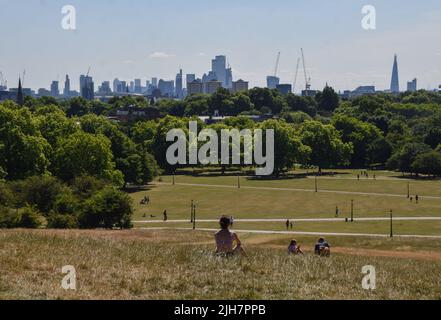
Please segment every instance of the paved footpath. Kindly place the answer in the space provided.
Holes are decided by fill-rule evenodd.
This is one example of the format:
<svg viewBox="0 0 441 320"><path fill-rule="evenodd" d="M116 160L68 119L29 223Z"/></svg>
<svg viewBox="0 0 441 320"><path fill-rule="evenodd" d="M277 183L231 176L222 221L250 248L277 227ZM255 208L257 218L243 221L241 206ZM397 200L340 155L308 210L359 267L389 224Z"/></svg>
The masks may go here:
<svg viewBox="0 0 441 320"><path fill-rule="evenodd" d="M288 219L292 222L346 222L345 218L312 218L298 219L294 218L292 219ZM441 217L394 217L393 220L396 221L441 221ZM235 219L234 222L286 222L287 218L283 219ZM391 217L368 217L366 218L354 218L354 221L389 221ZM132 221L135 223L144 224L165 223L161 220L140 220L138 221ZM197 219L197 223L211 223L220 221L217 219ZM189 220L168 220L167 223L189 223Z"/></svg>
<svg viewBox="0 0 441 320"><path fill-rule="evenodd" d="M323 236L336 236L359 237L366 237L387 238L391 235L383 234L378 234L356 233L341 233L307 232L283 231L252 230L233 230L238 233L261 234L269 234L292 235L300 235ZM412 238L435 239L441 239L441 236L431 235L394 235L395 238ZM139 228L142 230L152 231L161 230L193 230L190 228ZM202 228L197 228L196 231L202 231L215 232L219 229Z"/></svg>

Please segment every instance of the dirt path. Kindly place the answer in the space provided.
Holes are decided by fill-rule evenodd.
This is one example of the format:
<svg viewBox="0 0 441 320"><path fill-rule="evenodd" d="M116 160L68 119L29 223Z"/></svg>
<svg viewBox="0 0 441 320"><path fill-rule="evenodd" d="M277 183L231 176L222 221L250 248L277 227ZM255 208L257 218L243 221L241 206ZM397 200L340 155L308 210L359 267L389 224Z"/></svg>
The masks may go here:
<svg viewBox="0 0 441 320"><path fill-rule="evenodd" d="M398 251L384 250L372 249L354 248L340 247L336 247L331 249L335 253L345 254L358 256L371 257L385 257L394 258L413 259L420 260L437 261L441 261L441 252L429 251L420 251L416 252L412 251Z"/></svg>
<svg viewBox="0 0 441 320"><path fill-rule="evenodd" d="M331 248L333 253L349 255L369 257L380 257L395 258L410 259L432 261L441 261L441 251L426 251L428 250L420 251L398 250L392 250L370 249L362 248L340 247L336 246ZM265 238L257 238L248 240L248 245L253 246L265 248L279 249L286 249L285 246L271 243L267 243L272 239L264 237Z"/></svg>

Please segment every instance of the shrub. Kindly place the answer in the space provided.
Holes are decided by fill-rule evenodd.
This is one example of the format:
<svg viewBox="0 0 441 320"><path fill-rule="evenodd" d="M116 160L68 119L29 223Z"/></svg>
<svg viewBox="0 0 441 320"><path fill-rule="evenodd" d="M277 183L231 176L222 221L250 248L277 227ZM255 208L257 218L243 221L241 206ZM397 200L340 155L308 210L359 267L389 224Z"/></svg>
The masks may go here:
<svg viewBox="0 0 441 320"><path fill-rule="evenodd" d="M14 197L12 192L8 186L8 185L5 184L0 182L0 205L5 206L12 206L14 201Z"/></svg>
<svg viewBox="0 0 441 320"><path fill-rule="evenodd" d="M19 214L19 218L18 223L16 227L23 228L35 229L40 227L42 224L42 217L35 208L30 206L27 206L23 208Z"/></svg>
<svg viewBox="0 0 441 320"><path fill-rule="evenodd" d="M70 190L66 190L65 193L62 194L57 197L53 206L53 211L60 214L67 214L74 215L78 213L80 207L80 203Z"/></svg>
<svg viewBox="0 0 441 320"><path fill-rule="evenodd" d="M59 180L53 177L47 176L33 176L15 185L19 190L16 191L21 194L21 199L22 205L27 204L34 206L41 212L47 215L50 211L54 209L55 202L59 195L68 192L67 187L62 184Z"/></svg>
<svg viewBox="0 0 441 320"><path fill-rule="evenodd" d="M51 213L47 219L47 228L54 229L73 229L77 227L77 220L75 216L67 214L65 214Z"/></svg>
<svg viewBox="0 0 441 320"><path fill-rule="evenodd" d="M417 173L437 176L441 175L441 154L435 151L429 151L431 152L424 153L417 156L415 160L412 164L412 169Z"/></svg>
<svg viewBox="0 0 441 320"><path fill-rule="evenodd" d="M19 216L15 210L12 210L6 207L0 206L0 229L9 228L14 228L18 226L19 220Z"/></svg>
<svg viewBox="0 0 441 320"><path fill-rule="evenodd" d="M114 228L132 228L131 218L133 211L131 200L127 194L117 190L112 187L106 187L86 201L84 208L79 218L79 223L82 228L98 228L100 227L109 229Z"/></svg>
<svg viewBox="0 0 441 320"><path fill-rule="evenodd" d="M97 178L92 176L83 175L73 179L70 186L74 194L78 197L82 199L87 199L100 190L103 189L106 184L106 181Z"/></svg>

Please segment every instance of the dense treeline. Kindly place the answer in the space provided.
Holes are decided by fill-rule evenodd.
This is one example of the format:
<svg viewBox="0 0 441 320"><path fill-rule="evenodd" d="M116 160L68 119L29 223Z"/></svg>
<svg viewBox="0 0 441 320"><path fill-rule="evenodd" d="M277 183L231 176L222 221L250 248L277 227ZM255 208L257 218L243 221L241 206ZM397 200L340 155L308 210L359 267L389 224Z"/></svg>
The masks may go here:
<svg viewBox="0 0 441 320"><path fill-rule="evenodd" d="M280 175L298 165L322 169L340 167L364 168L368 167L389 169L417 175L441 176L441 93L422 91L398 95L376 94L342 101L331 87L326 87L314 97L301 97L291 94L282 96L275 90L257 88L234 94L222 89L212 95L192 95L181 101L167 100L150 101L142 97L113 98L107 103L76 98L64 101L47 98L35 99L27 97L23 108L10 101L0 103L0 182L0 223L0 227L34 227L42 224L51 227L130 227L131 206L129 198L119 190L130 185L142 185L147 183L162 171L170 173L180 168L168 164L165 157L170 142L166 142L166 134L171 129L181 128L186 132L189 120L199 121L199 128L211 128L218 132L223 129L251 129L258 128L275 130L275 175ZM129 106L156 110L163 116L158 120L115 123L108 119L120 108ZM220 123L205 125L196 116L210 116L215 114L230 116ZM274 114L274 119L258 123L245 116ZM228 170L228 166L223 166L222 171Z"/></svg>

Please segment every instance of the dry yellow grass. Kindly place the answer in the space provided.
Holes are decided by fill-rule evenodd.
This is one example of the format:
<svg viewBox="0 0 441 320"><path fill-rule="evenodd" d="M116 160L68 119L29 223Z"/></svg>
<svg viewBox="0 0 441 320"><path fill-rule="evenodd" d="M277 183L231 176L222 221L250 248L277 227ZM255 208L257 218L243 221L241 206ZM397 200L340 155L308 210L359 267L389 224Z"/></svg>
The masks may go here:
<svg viewBox="0 0 441 320"><path fill-rule="evenodd" d="M86 231L10 230L0 232L0 299L323 299L441 299L441 261L427 261L423 259L407 259L373 255L357 256L347 253L334 254L330 259L319 258L309 254L303 257L287 256L284 245L288 239L280 237L244 237L244 242L248 244L249 258L220 259L212 254L212 234L203 232L151 231L134 230L128 231ZM377 269L377 290L372 292L363 290L361 286L362 275L361 270L363 265L374 265ZM65 265L72 265L77 268L77 291L66 291L61 288L62 273L61 268ZM412 241L408 240L392 244L386 240L358 240L366 246L372 241L372 247L393 250L398 246L412 246ZM421 249L425 249L422 241L415 241ZM312 238L301 238L301 242L312 241ZM349 243L341 242L345 247Z"/></svg>

